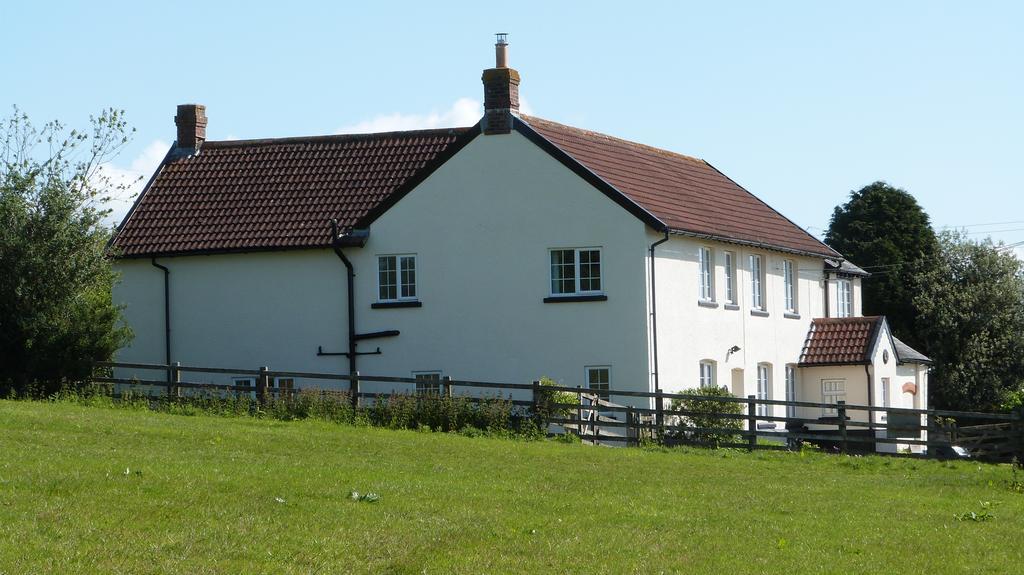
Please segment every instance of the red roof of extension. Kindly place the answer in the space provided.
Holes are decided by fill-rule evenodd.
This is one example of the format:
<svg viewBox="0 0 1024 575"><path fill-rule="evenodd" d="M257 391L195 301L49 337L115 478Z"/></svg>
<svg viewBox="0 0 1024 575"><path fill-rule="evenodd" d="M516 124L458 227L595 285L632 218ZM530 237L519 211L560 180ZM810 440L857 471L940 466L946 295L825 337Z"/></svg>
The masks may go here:
<svg viewBox="0 0 1024 575"><path fill-rule="evenodd" d="M545 138L656 217L674 231L831 257L842 257L838 253L786 218L703 160L534 117L522 117L526 123Z"/></svg>
<svg viewBox="0 0 1024 575"><path fill-rule="evenodd" d="M813 318L800 360L800 366L846 365L857 364L867 364L871 362L871 354L880 329L885 320L884 316L871 316L865 317L831 318Z"/></svg>
<svg viewBox="0 0 1024 575"><path fill-rule="evenodd" d="M232 141L207 141L197 155L166 160L125 220L112 246L125 257L211 252L322 247L331 246L330 219L336 218L342 230L356 223L469 129L459 128L371 134Z"/></svg>

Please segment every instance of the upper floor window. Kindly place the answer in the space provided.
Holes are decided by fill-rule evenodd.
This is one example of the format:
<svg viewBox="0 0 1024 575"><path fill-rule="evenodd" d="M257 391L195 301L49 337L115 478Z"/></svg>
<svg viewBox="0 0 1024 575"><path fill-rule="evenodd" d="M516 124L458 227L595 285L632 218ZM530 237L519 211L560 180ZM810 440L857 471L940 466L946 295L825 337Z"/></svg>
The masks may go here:
<svg viewBox="0 0 1024 575"><path fill-rule="evenodd" d="M699 296L702 301L714 301L713 268L712 250L707 247L700 247L698 252L699 274Z"/></svg>
<svg viewBox="0 0 1024 575"><path fill-rule="evenodd" d="M378 256L378 301L387 301L415 300L417 296L416 287L416 256L409 254L403 255L388 255Z"/></svg>
<svg viewBox="0 0 1024 575"><path fill-rule="evenodd" d="M837 287L838 296L837 301L837 317L852 317L852 284L850 280L837 280Z"/></svg>
<svg viewBox="0 0 1024 575"><path fill-rule="evenodd" d="M749 256L749 265L751 277L751 305L753 309L762 311L765 309L763 288L764 284L764 272L762 258L760 255L753 254Z"/></svg>
<svg viewBox="0 0 1024 575"><path fill-rule="evenodd" d="M725 303L730 304L737 304L736 287L735 253L727 250L724 254L725 297Z"/></svg>
<svg viewBox="0 0 1024 575"><path fill-rule="evenodd" d="M572 249L550 249L551 295L595 294L602 292L601 250L596 248L574 248Z"/></svg>
<svg viewBox="0 0 1024 575"><path fill-rule="evenodd" d="M797 291L796 287L797 283L795 262L786 258L783 262L784 295L785 311L792 313L797 313Z"/></svg>
<svg viewBox="0 0 1024 575"><path fill-rule="evenodd" d="M587 376L588 388L593 391L602 399L606 401L609 399L610 381L610 366L590 366L586 368Z"/></svg>
<svg viewBox="0 0 1024 575"><path fill-rule="evenodd" d="M715 377L715 362L710 360L704 360L700 362L699 384L701 388L712 388L716 386Z"/></svg>

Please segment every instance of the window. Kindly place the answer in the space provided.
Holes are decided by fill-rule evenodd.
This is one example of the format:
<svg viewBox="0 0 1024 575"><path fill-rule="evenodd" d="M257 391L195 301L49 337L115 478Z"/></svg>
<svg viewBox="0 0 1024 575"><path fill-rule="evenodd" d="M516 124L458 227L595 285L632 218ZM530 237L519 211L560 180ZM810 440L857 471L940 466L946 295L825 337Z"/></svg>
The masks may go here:
<svg viewBox="0 0 1024 575"><path fill-rule="evenodd" d="M757 367L757 400L770 400L770 364L759 364ZM769 414L769 405L759 403L757 406L757 415L763 417Z"/></svg>
<svg viewBox="0 0 1024 575"><path fill-rule="evenodd" d="M826 379L822 381L822 403L835 405L840 401L845 401L846 397L845 392L845 380L841 379ZM839 413L836 408L823 408L823 415L828 416L835 416Z"/></svg>
<svg viewBox="0 0 1024 575"><path fill-rule="evenodd" d="M890 377L883 377L881 380L881 391L882 407L886 408L890 407L890 400L889 396L890 392ZM886 421L887 417L887 412L884 411L880 413L880 421Z"/></svg>
<svg viewBox="0 0 1024 575"><path fill-rule="evenodd" d="M416 382L416 391L417 395L440 395L441 391L441 371L432 371L428 372L412 372Z"/></svg>
<svg viewBox="0 0 1024 575"><path fill-rule="evenodd" d="M278 397L282 398L290 396L294 391L294 378L276 378L275 385L279 391Z"/></svg>
<svg viewBox="0 0 1024 575"><path fill-rule="evenodd" d="M251 391L248 392L252 398L256 398L256 394L255 379L247 377L243 378L232 378L233 385L238 386L245 386L251 388ZM246 393L246 391L240 390L235 390L236 395Z"/></svg>
<svg viewBox="0 0 1024 575"><path fill-rule="evenodd" d="M591 294L602 292L601 267L601 250L592 248L578 248L576 249L556 249L550 251L551 273L551 295Z"/></svg>
<svg viewBox="0 0 1024 575"><path fill-rule="evenodd" d="M735 252L726 251L724 255L725 293L725 304L737 304L736 289L735 262Z"/></svg>
<svg viewBox="0 0 1024 575"><path fill-rule="evenodd" d="M416 284L416 255L385 255L378 257L378 282L379 288L378 301L392 301L413 300L417 299Z"/></svg>
<svg viewBox="0 0 1024 575"><path fill-rule="evenodd" d="M704 301L714 301L713 269L712 249L705 247L700 247L698 251L699 275L699 298Z"/></svg>
<svg viewBox="0 0 1024 575"><path fill-rule="evenodd" d="M783 263L784 296L785 306L785 311L792 313L797 313L797 307L796 274L796 269L793 260L786 259Z"/></svg>
<svg viewBox="0 0 1024 575"><path fill-rule="evenodd" d="M588 388L594 391L602 400L609 401L610 379L610 367L606 366L592 366L586 368Z"/></svg>
<svg viewBox="0 0 1024 575"><path fill-rule="evenodd" d="M716 387L716 366L714 361L708 360L700 361L699 386L702 388L712 388Z"/></svg>
<svg viewBox="0 0 1024 575"><path fill-rule="evenodd" d="M837 280L837 287L838 296L837 305L837 317L852 317L852 285L850 280Z"/></svg>
<svg viewBox="0 0 1024 575"><path fill-rule="evenodd" d="M764 279L763 272L762 259L760 255L750 255L749 259L751 278L751 305L754 310L765 310L763 289Z"/></svg>
<svg viewBox="0 0 1024 575"><path fill-rule="evenodd" d="M790 364L785 367L786 389L786 402L792 402L796 401L796 368ZM796 407L791 405L787 405L786 412L786 417L796 417Z"/></svg>

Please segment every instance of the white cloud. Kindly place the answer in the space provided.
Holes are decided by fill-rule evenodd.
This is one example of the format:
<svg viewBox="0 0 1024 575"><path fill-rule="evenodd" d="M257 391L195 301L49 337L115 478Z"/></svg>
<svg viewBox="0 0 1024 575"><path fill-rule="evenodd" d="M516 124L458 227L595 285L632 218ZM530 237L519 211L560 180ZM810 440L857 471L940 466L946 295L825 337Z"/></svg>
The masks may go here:
<svg viewBox="0 0 1024 575"><path fill-rule="evenodd" d="M115 227L122 220L140 192L165 156L170 145L162 140L154 140L146 148L125 167L113 162L109 162L100 166L101 174L109 178L111 188L121 185L126 187L121 190L114 190L110 199L104 206L112 211L104 222Z"/></svg>
<svg viewBox="0 0 1024 575"><path fill-rule="evenodd" d="M406 114L398 112L379 115L352 125L345 126L339 129L337 133L368 133L452 127L464 127L474 125L483 115L483 107L480 101L470 98L459 98L448 109L441 111L435 110L425 114ZM532 115L533 111L525 99L520 97L520 111L527 115Z"/></svg>

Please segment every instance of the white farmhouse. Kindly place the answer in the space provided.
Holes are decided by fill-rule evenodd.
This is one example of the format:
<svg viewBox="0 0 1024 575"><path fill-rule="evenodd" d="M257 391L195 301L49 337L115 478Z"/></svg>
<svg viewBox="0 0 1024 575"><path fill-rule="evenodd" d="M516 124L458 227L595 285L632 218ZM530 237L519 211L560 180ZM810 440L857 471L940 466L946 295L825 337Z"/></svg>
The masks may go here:
<svg viewBox="0 0 1024 575"><path fill-rule="evenodd" d="M927 359L897 341L882 318L861 318L861 270L703 160L520 114L517 71L507 66L506 44L499 40L497 67L484 71L485 116L472 128L238 141L205 141L205 107L178 106L177 140L120 227L113 245L122 279L114 292L136 337L117 357L121 361L327 372L421 377L425 383L440 377L525 383L546 375L566 385L608 390L673 391L718 384L741 396L926 408Z"/></svg>

